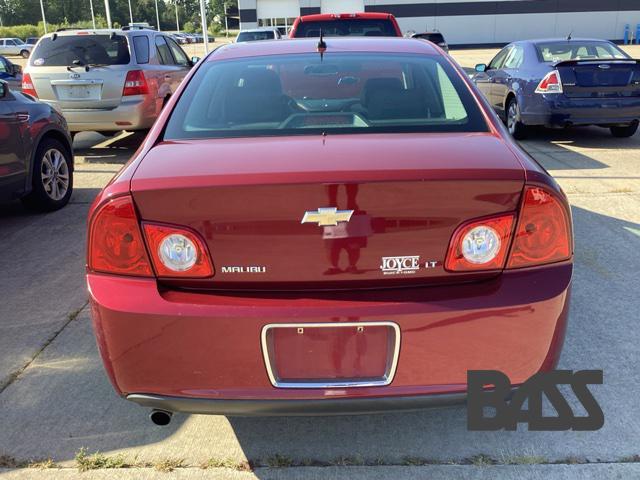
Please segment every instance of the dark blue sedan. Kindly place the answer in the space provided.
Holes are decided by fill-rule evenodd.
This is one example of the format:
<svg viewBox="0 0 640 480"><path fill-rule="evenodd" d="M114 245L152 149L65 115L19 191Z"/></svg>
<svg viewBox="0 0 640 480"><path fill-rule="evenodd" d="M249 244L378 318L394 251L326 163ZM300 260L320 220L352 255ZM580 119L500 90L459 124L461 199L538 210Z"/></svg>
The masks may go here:
<svg viewBox="0 0 640 480"><path fill-rule="evenodd" d="M528 126L568 127L575 125L596 125L609 128L615 137L631 137L638 128L640 117L640 61L632 59L616 45L608 41L588 39L549 39L514 42L502 49L488 65L482 64L477 65L473 80L505 122L513 136L518 139L526 138Z"/></svg>

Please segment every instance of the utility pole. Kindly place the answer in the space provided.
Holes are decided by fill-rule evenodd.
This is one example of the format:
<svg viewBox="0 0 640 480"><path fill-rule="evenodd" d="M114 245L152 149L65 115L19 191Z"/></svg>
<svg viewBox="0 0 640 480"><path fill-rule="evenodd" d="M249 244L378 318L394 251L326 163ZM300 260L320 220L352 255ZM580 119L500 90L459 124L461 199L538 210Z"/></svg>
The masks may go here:
<svg viewBox="0 0 640 480"><path fill-rule="evenodd" d="M130 23L133 24L134 22L132 11L132 9L131 0L128 0L128 4L130 16Z"/></svg>
<svg viewBox="0 0 640 480"><path fill-rule="evenodd" d="M157 23L157 30L160 31L161 31L159 13L158 4L158 0L155 0L156 15Z"/></svg>
<svg viewBox="0 0 640 480"><path fill-rule="evenodd" d="M45 15L44 5L43 0L40 0L41 11L44 29L44 33L47 34L47 27Z"/></svg>
<svg viewBox="0 0 640 480"><path fill-rule="evenodd" d="M112 24L110 12L109 0L104 0L105 2L105 8L106 12L107 24L109 29L112 29Z"/></svg>
<svg viewBox="0 0 640 480"><path fill-rule="evenodd" d="M200 0L201 17L202 29L203 36L205 49L205 54L209 53L208 38L208 25L207 21L205 4L205 0Z"/></svg>

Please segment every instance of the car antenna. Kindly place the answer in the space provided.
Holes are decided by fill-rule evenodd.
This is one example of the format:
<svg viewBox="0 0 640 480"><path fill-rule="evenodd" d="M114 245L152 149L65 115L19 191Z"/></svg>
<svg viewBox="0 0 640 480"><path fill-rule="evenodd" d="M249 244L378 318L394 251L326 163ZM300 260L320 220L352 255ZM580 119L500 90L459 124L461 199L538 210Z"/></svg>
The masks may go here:
<svg viewBox="0 0 640 480"><path fill-rule="evenodd" d="M323 56L327 49L327 45L325 41L324 40L322 29L320 29L320 37L317 46L317 50L320 54L321 58L321 62L323 60Z"/></svg>
<svg viewBox="0 0 640 480"><path fill-rule="evenodd" d="M571 31L568 36L567 39L567 41L571 41L572 39L572 31Z"/></svg>

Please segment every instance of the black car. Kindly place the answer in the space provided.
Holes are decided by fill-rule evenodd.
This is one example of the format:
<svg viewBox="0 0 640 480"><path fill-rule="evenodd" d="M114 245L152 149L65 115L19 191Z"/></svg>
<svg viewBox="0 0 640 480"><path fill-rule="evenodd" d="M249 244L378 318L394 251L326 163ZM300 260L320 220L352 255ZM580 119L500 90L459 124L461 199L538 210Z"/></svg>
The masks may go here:
<svg viewBox="0 0 640 480"><path fill-rule="evenodd" d="M442 33L438 32L424 32L422 33L417 33L411 34L412 38L417 38L424 39L436 44L446 52L449 52L449 48L447 43Z"/></svg>
<svg viewBox="0 0 640 480"><path fill-rule="evenodd" d="M4 202L19 198L28 206L43 211L57 210L67 204L72 194L73 182L73 156L71 139L64 118L50 106L27 95L10 89L7 82L0 80L0 201Z"/></svg>

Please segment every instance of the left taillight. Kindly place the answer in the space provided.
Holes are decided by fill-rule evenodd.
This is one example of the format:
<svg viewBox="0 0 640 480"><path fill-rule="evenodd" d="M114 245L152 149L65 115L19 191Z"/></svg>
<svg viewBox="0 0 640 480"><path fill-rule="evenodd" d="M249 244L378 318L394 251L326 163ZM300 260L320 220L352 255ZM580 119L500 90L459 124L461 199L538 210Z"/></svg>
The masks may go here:
<svg viewBox="0 0 640 480"><path fill-rule="evenodd" d="M138 276L154 276L144 244L132 197L127 195L113 199L102 205L92 218L89 231L88 264L89 269L96 272Z"/></svg>
<svg viewBox="0 0 640 480"><path fill-rule="evenodd" d="M21 89L23 93L30 95L36 98L38 97L31 77L29 73L25 73L23 76L22 80Z"/></svg>
<svg viewBox="0 0 640 480"><path fill-rule="evenodd" d="M124 85L122 95L124 96L149 94L149 89L147 81L142 70L130 70L127 74Z"/></svg>
<svg viewBox="0 0 640 480"><path fill-rule="evenodd" d="M197 233L183 227L149 223L143 223L144 232L149 248L154 268L158 277L183 278L205 278L213 276L214 270L206 245Z"/></svg>

